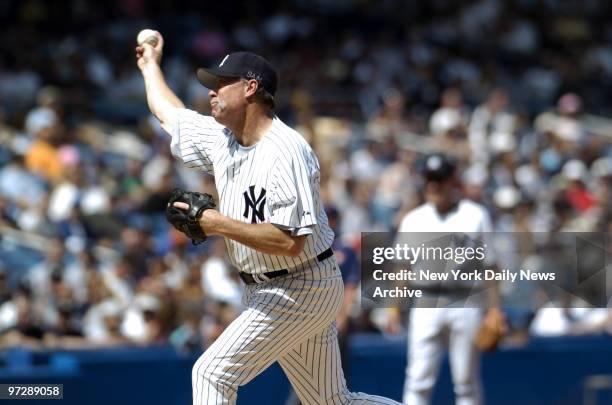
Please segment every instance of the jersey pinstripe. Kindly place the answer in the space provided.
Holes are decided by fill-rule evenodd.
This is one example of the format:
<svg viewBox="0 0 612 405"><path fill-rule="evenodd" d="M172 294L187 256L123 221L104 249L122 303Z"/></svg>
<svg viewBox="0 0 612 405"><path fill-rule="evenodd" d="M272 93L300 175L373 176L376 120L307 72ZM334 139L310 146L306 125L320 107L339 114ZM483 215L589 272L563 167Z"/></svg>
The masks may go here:
<svg viewBox="0 0 612 405"><path fill-rule="evenodd" d="M224 238L232 264L242 271L253 274L259 274L275 270L301 267L331 246L334 235L328 224L319 196L320 167L317 157L302 136L275 117L267 134L257 143L249 148L241 146L231 132L212 118L187 109L175 109L171 148L174 156L184 162L187 166L213 174L219 196L219 211L232 219L253 223L269 222L282 229L291 231L293 235L309 234L302 253L298 257L279 256L262 253L233 240Z"/></svg>

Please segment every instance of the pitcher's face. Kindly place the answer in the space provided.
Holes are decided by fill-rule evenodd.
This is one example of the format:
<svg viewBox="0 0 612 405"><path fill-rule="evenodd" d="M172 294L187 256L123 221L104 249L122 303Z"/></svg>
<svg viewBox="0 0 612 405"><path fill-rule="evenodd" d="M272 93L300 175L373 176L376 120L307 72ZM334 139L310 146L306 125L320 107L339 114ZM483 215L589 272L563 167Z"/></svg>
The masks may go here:
<svg viewBox="0 0 612 405"><path fill-rule="evenodd" d="M209 91L209 95L211 108L211 115L219 122L223 124L227 122L232 113L238 112L245 107L247 103L245 91L246 91L246 84L239 78L232 78L220 77L216 88Z"/></svg>

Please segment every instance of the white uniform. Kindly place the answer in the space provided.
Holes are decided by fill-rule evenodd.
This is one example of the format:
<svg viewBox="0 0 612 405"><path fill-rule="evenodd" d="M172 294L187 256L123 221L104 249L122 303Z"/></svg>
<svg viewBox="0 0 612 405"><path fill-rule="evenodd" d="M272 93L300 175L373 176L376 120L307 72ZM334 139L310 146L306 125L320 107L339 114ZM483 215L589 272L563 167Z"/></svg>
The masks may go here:
<svg viewBox="0 0 612 405"><path fill-rule="evenodd" d="M482 390L480 385L479 364L479 354L473 343L475 335L482 320L482 309L473 308L411 308L408 335L408 363L404 388L403 402L412 405L427 405L436 380L443 355L448 344L451 371L457 405L473 405L482 403ZM492 231L490 218L485 208L469 200L461 200L455 209L443 216L440 215L433 204L429 203L424 204L410 212L404 217L397 232L479 233Z"/></svg>
<svg viewBox="0 0 612 405"><path fill-rule="evenodd" d="M331 246L334 237L319 199L319 163L314 153L302 136L275 117L271 128L259 142L248 148L240 145L231 132L213 119L190 110L175 109L171 148L174 155L190 166L214 174L219 197L219 211L233 219L250 223L268 222L295 235L309 235L302 253L295 258L261 253L226 237L227 249L233 265L262 283L247 285L243 299L246 309L222 334L195 363L192 372L193 405L235 403L237 388L247 383L277 360L290 380L303 404L327 404L366 403L393 404L397 403L384 398L348 392L341 367L334 320L342 301L344 286L334 257L319 261L316 257ZM260 274L281 269L288 269L290 274L267 281Z"/></svg>

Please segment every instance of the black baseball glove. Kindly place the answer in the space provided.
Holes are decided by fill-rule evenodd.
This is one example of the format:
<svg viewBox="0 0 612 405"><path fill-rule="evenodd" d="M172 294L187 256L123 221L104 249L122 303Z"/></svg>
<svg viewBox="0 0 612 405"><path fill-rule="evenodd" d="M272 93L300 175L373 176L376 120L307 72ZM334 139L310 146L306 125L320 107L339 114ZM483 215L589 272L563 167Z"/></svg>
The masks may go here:
<svg viewBox="0 0 612 405"><path fill-rule="evenodd" d="M176 188L172 193L166 209L166 219L178 230L191 239L194 245L202 243L206 240L207 236L198 222L204 210L217 207L212 196L208 194L188 191ZM179 209L173 206L173 202L182 202L190 205L188 210Z"/></svg>

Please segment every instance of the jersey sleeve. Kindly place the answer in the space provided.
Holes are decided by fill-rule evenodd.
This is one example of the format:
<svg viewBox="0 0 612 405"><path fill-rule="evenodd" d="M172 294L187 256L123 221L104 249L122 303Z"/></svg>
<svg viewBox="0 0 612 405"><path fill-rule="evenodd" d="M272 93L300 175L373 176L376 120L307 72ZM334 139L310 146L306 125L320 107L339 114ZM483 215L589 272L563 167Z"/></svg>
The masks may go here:
<svg viewBox="0 0 612 405"><path fill-rule="evenodd" d="M224 127L219 124L211 117L202 115L192 110L176 108L173 115L171 150L173 156L185 163L187 167L194 168L210 173L213 171L213 156L216 145L218 146L224 135Z"/></svg>
<svg viewBox="0 0 612 405"><path fill-rule="evenodd" d="M401 221L397 231L400 232L411 232L420 231L419 229L415 229L415 216L413 212L409 212L411 213L406 214L402 220Z"/></svg>
<svg viewBox="0 0 612 405"><path fill-rule="evenodd" d="M302 235L312 233L312 227L317 224L314 191L318 187L319 177L318 165L312 158L308 159L299 155L291 157L289 161L285 158L279 159L275 165L273 171L271 192L269 204L270 210L270 222L282 229L291 230L293 235Z"/></svg>

